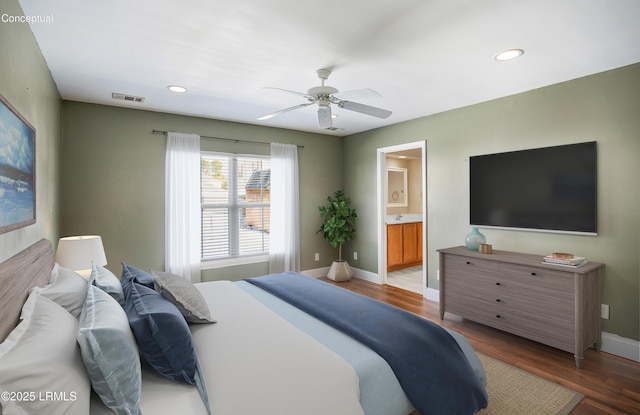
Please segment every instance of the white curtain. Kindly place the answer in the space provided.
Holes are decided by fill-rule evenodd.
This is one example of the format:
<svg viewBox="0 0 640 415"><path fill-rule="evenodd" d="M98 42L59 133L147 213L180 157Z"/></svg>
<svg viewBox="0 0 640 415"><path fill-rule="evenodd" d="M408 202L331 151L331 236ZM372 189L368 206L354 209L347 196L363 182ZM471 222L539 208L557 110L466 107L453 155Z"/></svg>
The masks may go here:
<svg viewBox="0 0 640 415"><path fill-rule="evenodd" d="M298 191L298 168L297 145L271 143L271 150L270 233L269 266L269 273L276 273L288 271L300 272L299 200Z"/></svg>
<svg viewBox="0 0 640 415"><path fill-rule="evenodd" d="M200 282L201 228L200 165L200 136L195 134L170 133L167 136L165 178L165 263L166 271L183 277L192 282Z"/></svg>

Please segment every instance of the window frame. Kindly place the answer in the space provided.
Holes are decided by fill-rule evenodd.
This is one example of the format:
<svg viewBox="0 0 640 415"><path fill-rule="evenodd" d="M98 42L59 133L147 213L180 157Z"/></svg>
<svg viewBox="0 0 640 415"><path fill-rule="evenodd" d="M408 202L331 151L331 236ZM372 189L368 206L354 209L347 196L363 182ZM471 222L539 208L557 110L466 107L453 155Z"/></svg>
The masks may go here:
<svg viewBox="0 0 640 415"><path fill-rule="evenodd" d="M203 213L205 209L228 209L229 214L228 218L229 222L227 238L229 245L229 255L216 257L203 257L204 245L200 254L201 258L201 268L206 269L265 262L269 260L268 253L268 243L266 251L244 254L240 254L240 230L241 228L239 218L242 209L253 208L270 208L270 202L252 203L240 203L238 183L238 160L245 159L265 160L269 162L269 170L270 168L270 155L241 154L202 150L200 154L202 173L202 161L206 156L214 157L229 158L228 179L229 183L228 188L228 201L225 203L205 203L203 197L201 197L201 222ZM201 243L204 238L204 229L201 232ZM202 175L200 181L202 188L203 180Z"/></svg>

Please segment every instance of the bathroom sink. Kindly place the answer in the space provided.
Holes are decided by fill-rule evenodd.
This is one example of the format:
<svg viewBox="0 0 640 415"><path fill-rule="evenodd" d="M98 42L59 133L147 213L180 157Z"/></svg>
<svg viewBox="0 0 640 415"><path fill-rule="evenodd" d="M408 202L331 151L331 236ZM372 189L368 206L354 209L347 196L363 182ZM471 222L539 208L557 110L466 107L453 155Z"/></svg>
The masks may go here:
<svg viewBox="0 0 640 415"><path fill-rule="evenodd" d="M409 214L393 215L386 215L386 224L396 224L416 222L422 222L423 218L422 214L407 213Z"/></svg>

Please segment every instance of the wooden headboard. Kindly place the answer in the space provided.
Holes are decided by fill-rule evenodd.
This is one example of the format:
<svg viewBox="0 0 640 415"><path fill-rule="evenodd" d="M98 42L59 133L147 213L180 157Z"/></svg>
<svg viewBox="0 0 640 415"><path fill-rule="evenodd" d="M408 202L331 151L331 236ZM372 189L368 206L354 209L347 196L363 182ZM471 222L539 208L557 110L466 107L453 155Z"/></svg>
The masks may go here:
<svg viewBox="0 0 640 415"><path fill-rule="evenodd" d="M28 296L30 289L35 286L45 286L49 281L55 260L51 242L46 239L42 239L0 264L0 343L4 340L18 323L22 307Z"/></svg>

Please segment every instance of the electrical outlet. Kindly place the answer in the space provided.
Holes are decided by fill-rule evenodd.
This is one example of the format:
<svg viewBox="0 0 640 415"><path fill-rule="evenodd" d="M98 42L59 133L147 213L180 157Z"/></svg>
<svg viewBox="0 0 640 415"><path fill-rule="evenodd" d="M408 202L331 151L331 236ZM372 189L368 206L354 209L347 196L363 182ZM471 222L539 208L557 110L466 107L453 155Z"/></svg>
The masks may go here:
<svg viewBox="0 0 640 415"><path fill-rule="evenodd" d="M609 305L605 304L601 304L601 318L605 319L609 319L610 311Z"/></svg>
<svg viewBox="0 0 640 415"><path fill-rule="evenodd" d="M355 252L353 254L353 259L356 260L358 259L358 254L359 253Z"/></svg>
<svg viewBox="0 0 640 415"><path fill-rule="evenodd" d="M315 253L315 261L319 261L320 257L320 254L319 253Z"/></svg>

